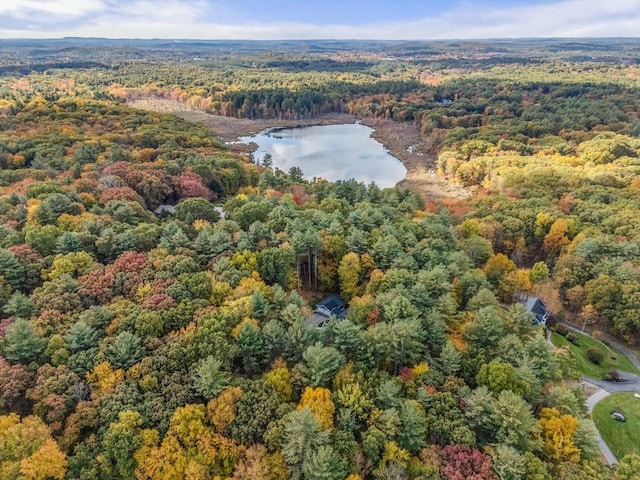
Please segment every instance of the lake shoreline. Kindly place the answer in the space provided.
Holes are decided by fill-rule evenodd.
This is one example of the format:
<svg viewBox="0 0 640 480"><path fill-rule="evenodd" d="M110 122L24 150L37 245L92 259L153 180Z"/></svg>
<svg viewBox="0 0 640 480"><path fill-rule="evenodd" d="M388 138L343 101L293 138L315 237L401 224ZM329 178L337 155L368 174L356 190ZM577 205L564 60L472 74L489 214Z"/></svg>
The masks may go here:
<svg viewBox="0 0 640 480"><path fill-rule="evenodd" d="M276 119L264 119L254 120L214 115L193 109L181 102L158 98L140 98L126 102L130 107L162 113L171 113L188 121L200 123L210 128L219 139L226 143L232 152L250 154L257 149L257 145L238 143L240 137L272 132L284 129L326 125L351 124L358 122L373 129L371 137L381 143L387 151L404 165L407 171L405 178L395 185L400 188L405 188L417 192L426 200L439 200L444 198L463 199L471 196L471 191L438 176L435 170L437 158L427 153L422 144L417 127L410 123L401 123L385 119L363 118L347 113L330 113L307 119L280 120Z"/></svg>
<svg viewBox="0 0 640 480"><path fill-rule="evenodd" d="M307 179L322 178L333 182L351 178L367 184L374 182L381 188L393 187L406 177L407 170L402 161L391 154L386 147L372 136L373 129L359 121L334 125L317 125L298 128L273 128L265 130L256 135L241 137L240 141L252 147L258 146L253 155L257 161L265 155L271 155L273 166L285 171L293 167L301 168Z"/></svg>

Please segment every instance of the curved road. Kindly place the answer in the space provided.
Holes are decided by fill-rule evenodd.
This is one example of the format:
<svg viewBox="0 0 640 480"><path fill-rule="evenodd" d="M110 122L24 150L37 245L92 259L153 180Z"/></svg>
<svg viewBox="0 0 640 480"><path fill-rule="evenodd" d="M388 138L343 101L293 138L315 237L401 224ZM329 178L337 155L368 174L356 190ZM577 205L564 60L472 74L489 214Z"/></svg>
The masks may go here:
<svg viewBox="0 0 640 480"><path fill-rule="evenodd" d="M608 396L613 393L626 392L633 392L640 393L640 376L638 375L626 372L619 372L623 381L617 382L613 382L601 380L586 376L583 376L583 381L598 387L598 391L591 395L586 401L589 413L591 413L597 403ZM631 350L607 336L606 341L610 345L624 354L636 367L640 369L640 362ZM617 459L601 436L598 430L596 429L598 445L609 466L618 463ZM586 335L591 336L588 332L582 331L568 324L564 324L567 328ZM550 331L548 333L548 341L551 343Z"/></svg>
<svg viewBox="0 0 640 480"><path fill-rule="evenodd" d="M607 344L623 353L640 371L640 359L638 359L632 350L616 341L615 339L605 333L601 333L600 341L604 340L606 346ZM582 333L590 337L593 337L588 331L583 331L575 326L565 322L562 324L571 330L580 333Z"/></svg>
<svg viewBox="0 0 640 480"><path fill-rule="evenodd" d="M617 459L609 447L600 434L600 433L596 427L595 431L597 435L597 440L598 446L607 463L611 465L618 463ZM595 406L598 402L610 395L610 393L600 388L597 392L592 395L587 399L586 403L588 407L589 413L593 413L592 412Z"/></svg>
<svg viewBox="0 0 640 480"><path fill-rule="evenodd" d="M625 372L620 372L621 377L625 380L619 382L615 382L600 380L587 376L583 376L584 381L592 384L609 393L628 392L633 392L640 393L640 376Z"/></svg>
<svg viewBox="0 0 640 480"><path fill-rule="evenodd" d="M590 414L597 403L608 396L612 393L627 392L640 392L640 376L625 372L620 372L621 376L626 381L620 382L611 382L600 380L585 376L583 376L584 381L593 385L600 389L589 397L586 402ZM608 464L611 465L618 463L617 459L596 428L597 435L597 439L599 447Z"/></svg>

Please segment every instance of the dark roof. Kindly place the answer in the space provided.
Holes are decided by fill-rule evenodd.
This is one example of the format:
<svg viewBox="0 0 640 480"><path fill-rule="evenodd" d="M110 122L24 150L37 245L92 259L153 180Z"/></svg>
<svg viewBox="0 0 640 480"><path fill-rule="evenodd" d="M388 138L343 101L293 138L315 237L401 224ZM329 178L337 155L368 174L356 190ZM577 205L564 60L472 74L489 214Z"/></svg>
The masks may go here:
<svg viewBox="0 0 640 480"><path fill-rule="evenodd" d="M544 325L546 323L546 319L547 309L545 305L542 300L536 297L528 297L524 305L527 311L533 314L535 323L542 324Z"/></svg>
<svg viewBox="0 0 640 480"><path fill-rule="evenodd" d="M332 295L327 297L318 303L317 306L323 306L329 310L333 311L339 308L341 308L346 304L338 295Z"/></svg>
<svg viewBox="0 0 640 480"><path fill-rule="evenodd" d="M315 308L314 313L317 313L326 317L334 316L340 319L345 319L347 312L347 307L345 302L341 298L336 295L331 295L318 303Z"/></svg>
<svg viewBox="0 0 640 480"><path fill-rule="evenodd" d="M528 297L524 305L528 312L531 312L535 314L543 315L547 313L547 309L542 300L536 297Z"/></svg>

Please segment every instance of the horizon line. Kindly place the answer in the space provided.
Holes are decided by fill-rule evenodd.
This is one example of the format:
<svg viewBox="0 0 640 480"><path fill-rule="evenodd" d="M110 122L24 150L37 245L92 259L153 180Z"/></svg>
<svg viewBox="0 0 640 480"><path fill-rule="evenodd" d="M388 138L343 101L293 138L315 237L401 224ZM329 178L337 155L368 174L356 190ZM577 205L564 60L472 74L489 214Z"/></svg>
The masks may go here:
<svg viewBox="0 0 640 480"><path fill-rule="evenodd" d="M508 40L629 40L640 40L640 35L636 36L566 36L554 36L546 37L542 36L514 37L480 37L476 38L466 37L410 39L392 39L370 38L366 39L356 38L299 38L261 39L239 38L206 38L162 37L143 38L139 37L101 37L79 36L49 37L0 37L0 41L44 41L67 40L105 40L122 41L126 40L145 41L170 41L203 42L235 41L246 42L303 42L307 41L320 42L414 42L437 42L460 41L485 41Z"/></svg>

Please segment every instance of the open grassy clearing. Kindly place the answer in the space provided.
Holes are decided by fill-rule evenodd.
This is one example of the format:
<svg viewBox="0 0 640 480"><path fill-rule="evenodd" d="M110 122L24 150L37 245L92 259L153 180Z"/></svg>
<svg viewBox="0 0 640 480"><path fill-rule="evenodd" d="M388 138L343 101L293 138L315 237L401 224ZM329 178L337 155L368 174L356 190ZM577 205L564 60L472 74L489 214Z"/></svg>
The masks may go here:
<svg viewBox="0 0 640 480"><path fill-rule="evenodd" d="M595 406L593 413L593 419L601 435L618 459L629 453L640 454L640 440L639 436L640 428L640 398L635 398L633 393L629 392L613 394L605 398ZM620 411L627 418L627 422L620 422L613 419L610 412L615 411Z"/></svg>
<svg viewBox="0 0 640 480"><path fill-rule="evenodd" d="M573 331L569 333L573 333L578 339L578 345L571 343L564 337L555 332L552 335L552 341L555 346L568 348L575 358L578 370L585 375L599 379L604 377L606 373L613 369L621 371L636 373L640 373L624 354L606 345L598 340L583 334ZM587 351L592 348L598 349L603 352L604 356L602 363L598 365L589 360L587 356Z"/></svg>

